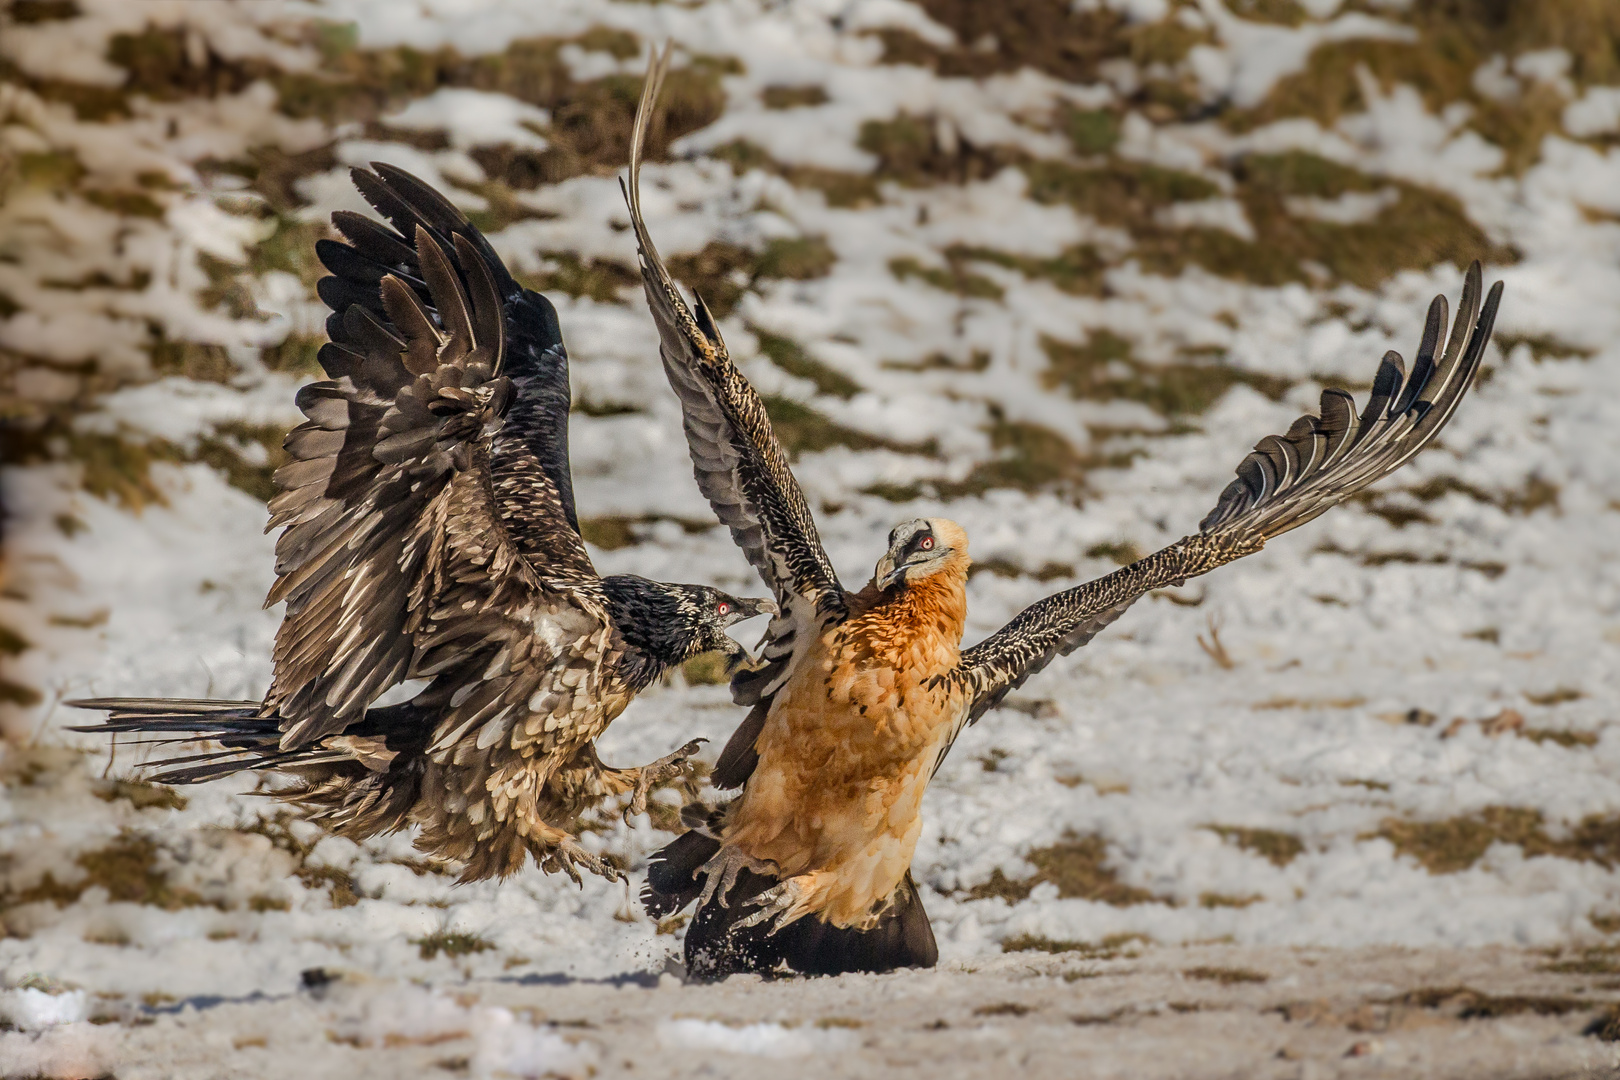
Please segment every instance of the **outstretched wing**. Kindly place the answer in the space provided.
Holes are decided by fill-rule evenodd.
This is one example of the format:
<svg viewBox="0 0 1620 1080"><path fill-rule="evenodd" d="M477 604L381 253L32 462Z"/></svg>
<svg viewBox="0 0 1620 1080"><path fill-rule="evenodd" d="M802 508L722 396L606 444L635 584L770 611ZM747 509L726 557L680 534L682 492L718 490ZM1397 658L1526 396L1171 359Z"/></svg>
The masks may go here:
<svg viewBox="0 0 1620 1080"><path fill-rule="evenodd" d="M731 688L738 703L751 704L768 697L783 683L795 659L824 626L847 615L846 595L821 544L809 507L789 467L759 396L731 361L711 315L699 296L695 312L687 307L652 242L640 210L639 174L644 137L670 60L668 47L651 62L633 132L626 199L638 244L644 290L659 331L663 366L684 411L684 426L698 484L722 523L774 594L780 611L771 621L761 655L766 663L759 671L738 671Z"/></svg>
<svg viewBox="0 0 1620 1080"><path fill-rule="evenodd" d="M1400 467L1430 442L1449 420L1476 375L1494 323L1503 285L1498 281L1481 306L1482 278L1477 261L1467 272L1460 310L1442 356L1435 353L1446 328L1447 305L1443 295L1434 298L1413 369L1408 378L1399 353L1387 352L1379 368L1367 407L1356 417L1352 396L1336 388L1323 391L1319 416L1302 416L1283 437L1268 436L1245 458L1214 509L1200 523L1200 532L1104 577L1036 602L985 641L965 651L952 678L964 681L970 705L959 726L973 722L1055 658L1083 646L1147 592L1187 580L1261 549L1265 542L1307 522Z"/></svg>
<svg viewBox="0 0 1620 1080"><path fill-rule="evenodd" d="M272 499L270 527L285 526L277 544L277 580L265 603L288 603L274 649L275 670L263 709L283 718L282 747L298 747L349 726L385 690L404 679L446 670L446 643L467 640L465 628L493 617L490 602L519 612L549 589L586 596L597 579L577 531L566 455L567 371L555 314L544 299L518 288L477 230L437 192L399 170L378 164L376 174L355 170L355 184L399 231L347 212L333 216L348 245L323 241L317 252L334 274L318 285L333 310L320 360L329 378L302 387L296 400L307 418L285 441L293 460L276 472L282 491ZM481 594L458 620L441 602L447 594L470 589ZM524 631L514 625L492 635L515 639Z"/></svg>

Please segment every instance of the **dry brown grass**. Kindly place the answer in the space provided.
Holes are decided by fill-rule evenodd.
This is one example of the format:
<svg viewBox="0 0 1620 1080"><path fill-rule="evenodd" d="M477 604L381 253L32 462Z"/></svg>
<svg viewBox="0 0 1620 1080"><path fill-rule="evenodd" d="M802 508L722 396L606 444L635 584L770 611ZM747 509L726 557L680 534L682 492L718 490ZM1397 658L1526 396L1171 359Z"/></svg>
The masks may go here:
<svg viewBox="0 0 1620 1080"><path fill-rule="evenodd" d="M1136 933L1121 933L1107 936L1096 942L1089 942L1047 938L1043 936L1023 934L1006 938L1001 942L1002 952L1038 951L1053 954L1078 954L1079 958L1102 960L1111 959L1130 954L1131 947L1149 943L1150 939L1144 935Z"/></svg>
<svg viewBox="0 0 1620 1080"><path fill-rule="evenodd" d="M153 837L126 830L103 847L81 853L73 860L82 873L80 879L70 884L59 883L54 873L49 872L36 884L5 897L4 906L48 901L60 907L75 903L84 891L93 887L105 889L111 901L148 905L172 912L186 907L209 906L209 902L193 891L172 886L165 872L159 869L159 846Z"/></svg>
<svg viewBox="0 0 1620 1080"><path fill-rule="evenodd" d="M1571 75L1577 87L1620 80L1620 7L1606 0L1540 0L1534 3L1503 3L1498 0L1421 0L1396 17L1417 31L1417 41L1361 40L1328 43L1314 51L1304 71L1280 81L1258 108L1228 111L1224 118L1234 128L1247 129L1289 116L1308 116L1330 125L1346 114L1362 111L1366 104L1357 72L1368 71L1387 93L1396 83L1416 87L1434 112L1453 102L1465 102L1473 108L1467 124L1504 151L1506 171L1517 175L1537 159L1543 136L1558 130L1564 99L1550 87L1533 83L1523 86L1516 99L1504 102L1483 95L1473 87L1474 72L1494 55L1512 56L1547 47L1565 48L1572 57Z"/></svg>
<svg viewBox="0 0 1620 1080"><path fill-rule="evenodd" d="M1472 867L1494 843L1518 845L1526 857L1551 856L1613 868L1620 860L1620 817L1592 815L1571 826L1561 838L1549 835L1540 811L1521 807L1493 806L1468 815L1433 821L1414 821L1388 817L1377 831L1363 838L1381 837L1390 841L1399 853L1410 856L1432 874L1455 873Z"/></svg>
<svg viewBox="0 0 1620 1080"><path fill-rule="evenodd" d="M1244 968L1213 966L1199 966L1183 970L1183 976L1191 979L1217 982L1224 986L1243 984L1263 983L1269 981L1269 975Z"/></svg>
<svg viewBox="0 0 1620 1080"><path fill-rule="evenodd" d="M1304 845L1300 838L1292 834L1270 829L1215 825L1211 825L1209 829L1239 847L1262 857L1279 867L1287 865L1304 852Z"/></svg>
<svg viewBox="0 0 1620 1080"><path fill-rule="evenodd" d="M1119 906L1163 901L1150 892L1118 882L1115 871L1105 865L1107 854L1106 842L1100 835L1082 837L1071 837L1057 844L1030 852L1025 858L1038 868L1034 877L1019 881L1009 881L999 869L992 872L990 880L968 890L967 895L972 899L999 897L1015 903L1027 898L1036 885L1049 882L1057 887L1060 897L1093 900Z"/></svg>

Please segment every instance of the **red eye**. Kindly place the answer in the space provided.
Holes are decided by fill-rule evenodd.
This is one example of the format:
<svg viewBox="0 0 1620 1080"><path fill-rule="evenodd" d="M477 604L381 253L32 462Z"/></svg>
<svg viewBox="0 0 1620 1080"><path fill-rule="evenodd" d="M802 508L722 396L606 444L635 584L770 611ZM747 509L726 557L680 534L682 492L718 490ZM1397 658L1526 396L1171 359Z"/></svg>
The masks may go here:
<svg viewBox="0 0 1620 1080"><path fill-rule="evenodd" d="M719 615L723 616L730 613L731 607L727 602L720 602L717 606L716 610Z"/></svg>
<svg viewBox="0 0 1620 1080"><path fill-rule="evenodd" d="M926 536L921 539L918 545L919 549L924 550L931 550L934 546L934 538Z"/></svg>

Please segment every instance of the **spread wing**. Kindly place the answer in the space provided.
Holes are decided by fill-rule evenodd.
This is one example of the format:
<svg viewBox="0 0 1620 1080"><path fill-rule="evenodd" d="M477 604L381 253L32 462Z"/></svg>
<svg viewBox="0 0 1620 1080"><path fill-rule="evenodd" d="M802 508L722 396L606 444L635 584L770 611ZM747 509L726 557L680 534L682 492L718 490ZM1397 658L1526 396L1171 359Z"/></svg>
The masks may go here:
<svg viewBox="0 0 1620 1080"><path fill-rule="evenodd" d="M684 426L699 488L775 597L780 611L771 621L761 653L765 663L759 671L739 671L731 684L737 702L750 705L769 697L783 683L795 659L824 626L847 615L846 595L824 550L803 493L792 474L759 396L733 364L702 297L696 298L696 312L688 308L651 241L640 209L639 174L644 137L669 62L668 47L650 65L633 132L626 200L638 244L645 295L659 331L663 366L683 409Z"/></svg>
<svg viewBox="0 0 1620 1080"><path fill-rule="evenodd" d="M1308 522L1401 466L1430 442L1447 423L1477 374L1503 291L1499 281L1481 305L1482 277L1477 261L1467 272L1460 310L1443 354L1435 356L1448 319L1445 297L1435 297L1411 374L1407 377L1400 354L1387 352L1379 368L1368 403L1357 418L1352 396L1336 388L1323 391L1319 416L1302 416L1284 436L1268 436L1245 458L1214 509L1200 522L1200 532L1104 577L1036 602L981 644L965 651L952 678L964 680L971 703L957 728L973 722L1055 658L1083 646L1147 592L1187 580L1261 549L1265 542Z"/></svg>
<svg viewBox="0 0 1620 1080"><path fill-rule="evenodd" d="M543 629L526 614L533 606L589 609L592 623L606 622L592 595L597 579L577 530L566 452L568 371L554 312L543 298L518 288L482 236L443 198L410 175L380 164L374 173L355 170L355 184L396 229L345 212L333 217L347 244L323 240L317 252L334 275L319 282L320 294L334 310L319 358L328 378L302 387L296 400L307 418L285 441L293 461L278 470L269 527L285 526L277 544L277 581L265 602L288 604L274 649L275 671L263 708L282 717L284 749L303 745L349 726L379 694L403 679L448 672L453 654L491 652L476 643L505 640L513 648Z"/></svg>

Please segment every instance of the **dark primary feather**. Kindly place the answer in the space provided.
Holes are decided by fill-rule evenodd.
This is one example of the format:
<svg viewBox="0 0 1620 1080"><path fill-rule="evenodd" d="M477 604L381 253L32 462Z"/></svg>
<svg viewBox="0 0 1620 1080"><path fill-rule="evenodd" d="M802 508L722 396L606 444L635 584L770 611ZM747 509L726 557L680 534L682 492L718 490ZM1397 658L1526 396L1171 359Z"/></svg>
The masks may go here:
<svg viewBox="0 0 1620 1080"><path fill-rule="evenodd" d="M286 602L270 689L262 703L100 699L79 705L110 710L110 722L89 730L133 733L158 744L212 741L220 748L148 762L170 783L199 782L242 770L275 770L296 780L275 793L334 830L359 838L416 824L418 848L465 864L464 881L515 872L531 854L548 870L618 872L579 846L572 831L585 808L670 774L692 750L690 746L643 769L611 769L598 759L592 742L633 697L671 666L711 649L746 656L725 628L771 606L701 586L597 575L579 533L568 463L569 374L556 314L548 301L516 284L481 234L439 194L398 169L353 172L356 186L395 228L350 213L333 216L347 243L322 241L316 251L332 274L318 286L334 310L320 360L329 378L303 387L296 398L307 419L285 441L291 460L278 473L270 527L278 527L277 580L266 603ZM377 696L407 679L427 682L408 703L376 708Z"/></svg>
<svg viewBox="0 0 1620 1080"><path fill-rule="evenodd" d="M667 46L648 72L633 132L626 199L638 243L645 294L659 332L664 370L683 407L685 431L699 487L736 542L774 594L780 610L769 626L761 654L766 663L760 670L738 672L732 683L735 700L751 705L777 690L794 656L826 623L840 619L847 613L845 593L822 546L813 518L756 392L735 367L701 297L696 298L696 314L684 302L650 238L641 212L639 178L645 133L670 60Z"/></svg>
<svg viewBox="0 0 1620 1080"><path fill-rule="evenodd" d="M1268 436L1238 465L1237 474L1194 535L1104 577L1037 602L983 642L963 652L956 677L966 680L974 698L963 723L972 723L1054 658L1083 646L1148 591L1181 582L1256 551L1268 541L1307 522L1400 467L1433 439L1452 415L1477 374L1503 292L1499 281L1483 299L1481 269L1476 261L1467 272L1460 309L1443 355L1434 355L1447 321L1444 296L1434 298L1410 378L1405 376L1400 355L1390 352L1382 360L1367 406L1357 418L1350 395L1334 388L1322 392L1320 416L1302 416L1283 437Z"/></svg>
<svg viewBox="0 0 1620 1080"><path fill-rule="evenodd" d="M322 281L323 297L348 306L334 312L320 359L331 379L303 387L297 401L308 418L285 443L293 459L276 474L283 491L272 500L270 527L287 526L277 544L278 580L266 603L288 602L275 650L276 670L264 707L284 720L283 747L298 746L347 727L382 691L406 678L429 641L442 651L446 630L423 623L444 583L426 575L444 553L444 493L456 475L476 470L489 494L488 518L502 525L536 578L579 588L596 578L577 531L567 459L567 367L554 312L544 299L519 289L482 236L441 196L401 171L379 164L376 174L354 170L360 190L403 231L396 233L356 214L335 216L348 245L323 240L317 252L334 274Z"/></svg>

